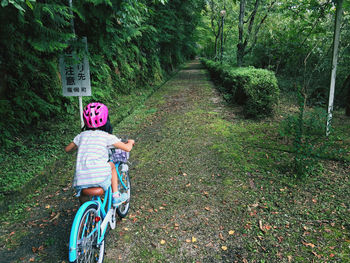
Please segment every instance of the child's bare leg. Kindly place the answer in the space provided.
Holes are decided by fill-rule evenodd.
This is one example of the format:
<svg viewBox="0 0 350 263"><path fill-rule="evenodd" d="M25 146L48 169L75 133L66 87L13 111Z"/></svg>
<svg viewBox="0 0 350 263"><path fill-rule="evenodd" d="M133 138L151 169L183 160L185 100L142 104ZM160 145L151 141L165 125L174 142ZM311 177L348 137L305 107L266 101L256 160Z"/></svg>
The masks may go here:
<svg viewBox="0 0 350 263"><path fill-rule="evenodd" d="M118 191L118 177L115 165L113 162L109 162L110 166L111 166L112 176L111 183L112 189L112 193L114 193Z"/></svg>

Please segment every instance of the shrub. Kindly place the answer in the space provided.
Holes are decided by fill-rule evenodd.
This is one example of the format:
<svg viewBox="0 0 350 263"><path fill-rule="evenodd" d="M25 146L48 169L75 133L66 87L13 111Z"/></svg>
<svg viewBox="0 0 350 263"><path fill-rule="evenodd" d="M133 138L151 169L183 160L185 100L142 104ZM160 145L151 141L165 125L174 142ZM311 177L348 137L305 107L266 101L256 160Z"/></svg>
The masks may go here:
<svg viewBox="0 0 350 263"><path fill-rule="evenodd" d="M206 66L210 73L211 78L222 87L222 91L227 94L225 97L230 99L233 102L243 105L244 109L244 113L246 117L258 117L273 115L274 106L278 103L279 93L279 89L277 84L277 80L273 72L265 69L257 69L253 67L246 67L242 68L234 67L230 67L229 65L204 59L202 59L202 63Z"/></svg>

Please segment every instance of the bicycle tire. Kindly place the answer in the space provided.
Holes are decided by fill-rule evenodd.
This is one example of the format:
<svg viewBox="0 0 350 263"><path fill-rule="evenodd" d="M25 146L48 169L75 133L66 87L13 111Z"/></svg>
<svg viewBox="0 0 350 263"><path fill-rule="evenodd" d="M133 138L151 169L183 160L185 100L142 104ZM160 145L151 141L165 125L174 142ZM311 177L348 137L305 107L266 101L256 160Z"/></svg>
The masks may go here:
<svg viewBox="0 0 350 263"><path fill-rule="evenodd" d="M77 246L77 254L76 263L103 263L104 257L105 243L102 239L101 245L97 245L98 240L98 236L99 231L95 231L91 236L91 234L95 229L96 227L100 227L97 217L99 217L97 204L91 204L87 206L82 215L77 226L77 238L76 242Z"/></svg>
<svg viewBox="0 0 350 263"><path fill-rule="evenodd" d="M120 171L120 167L119 165L118 169L121 175L123 182L127 188L126 190L119 179L119 181L118 188L121 193L126 193L128 194L128 198L126 202L125 202L119 206L118 206L116 210L119 217L122 218L126 217L127 213L128 214L130 206L131 190L131 186L129 174L128 172L122 172Z"/></svg>

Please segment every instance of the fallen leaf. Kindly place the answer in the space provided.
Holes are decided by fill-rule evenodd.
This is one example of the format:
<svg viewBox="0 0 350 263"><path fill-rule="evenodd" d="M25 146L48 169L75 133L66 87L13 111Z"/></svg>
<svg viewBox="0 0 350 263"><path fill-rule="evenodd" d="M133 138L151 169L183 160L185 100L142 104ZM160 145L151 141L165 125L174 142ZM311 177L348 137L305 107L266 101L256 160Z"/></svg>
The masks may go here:
<svg viewBox="0 0 350 263"><path fill-rule="evenodd" d="M265 231L262 224L262 220L259 220L259 227L261 231L265 232Z"/></svg>
<svg viewBox="0 0 350 263"><path fill-rule="evenodd" d="M189 183L185 186L188 187L192 186L191 185L191 183Z"/></svg>
<svg viewBox="0 0 350 263"><path fill-rule="evenodd" d="M230 230L229 233L229 235L232 235L236 232L234 230Z"/></svg>
<svg viewBox="0 0 350 263"><path fill-rule="evenodd" d="M192 237L192 243L196 242L198 240L194 237Z"/></svg>
<svg viewBox="0 0 350 263"><path fill-rule="evenodd" d="M33 257L29 259L29 262L34 262L35 260L35 258Z"/></svg>
<svg viewBox="0 0 350 263"><path fill-rule="evenodd" d="M315 245L311 243L307 243L302 241L302 243L306 246L311 246L309 247L314 248L315 246Z"/></svg>
<svg viewBox="0 0 350 263"><path fill-rule="evenodd" d="M163 245L167 242L165 240L161 240L160 243L161 244Z"/></svg>
<svg viewBox="0 0 350 263"><path fill-rule="evenodd" d="M226 251L227 250L227 246L223 246L220 248L224 251Z"/></svg>
<svg viewBox="0 0 350 263"><path fill-rule="evenodd" d="M205 207L205 210L210 211L210 207Z"/></svg>
<svg viewBox="0 0 350 263"><path fill-rule="evenodd" d="M222 241L226 241L225 240L223 236L222 233L219 233L219 237Z"/></svg>
<svg viewBox="0 0 350 263"><path fill-rule="evenodd" d="M336 255L332 253L330 255L331 259L332 258Z"/></svg>
<svg viewBox="0 0 350 263"><path fill-rule="evenodd" d="M266 224L265 226L264 224L264 227L267 231L271 229L272 227L270 225Z"/></svg>
<svg viewBox="0 0 350 263"><path fill-rule="evenodd" d="M50 205L46 205L45 208L48 209L50 208Z"/></svg>
<svg viewBox="0 0 350 263"><path fill-rule="evenodd" d="M316 252L312 251L312 255L313 253L319 260L321 257L321 255L318 255Z"/></svg>
<svg viewBox="0 0 350 263"><path fill-rule="evenodd" d="M51 222L59 218L60 214L60 212L58 212L54 217L49 220L49 222Z"/></svg>
<svg viewBox="0 0 350 263"><path fill-rule="evenodd" d="M191 243L191 239L186 239L186 243Z"/></svg>

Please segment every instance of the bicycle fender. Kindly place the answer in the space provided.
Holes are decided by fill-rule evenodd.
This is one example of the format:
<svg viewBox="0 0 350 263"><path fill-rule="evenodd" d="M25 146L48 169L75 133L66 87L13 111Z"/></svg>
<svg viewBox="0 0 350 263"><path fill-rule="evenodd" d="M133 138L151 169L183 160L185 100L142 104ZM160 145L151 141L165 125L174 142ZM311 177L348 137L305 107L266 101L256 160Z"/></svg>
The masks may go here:
<svg viewBox="0 0 350 263"><path fill-rule="evenodd" d="M96 204L99 212L100 207L99 203L96 201L87 201L89 202L85 202L78 210L75 216L71 229L70 237L69 242L69 260L70 262L74 262L77 258L76 252L77 250L77 243L76 245L78 231L77 230L78 226L79 228L79 223L82 216L87 207L92 204Z"/></svg>

